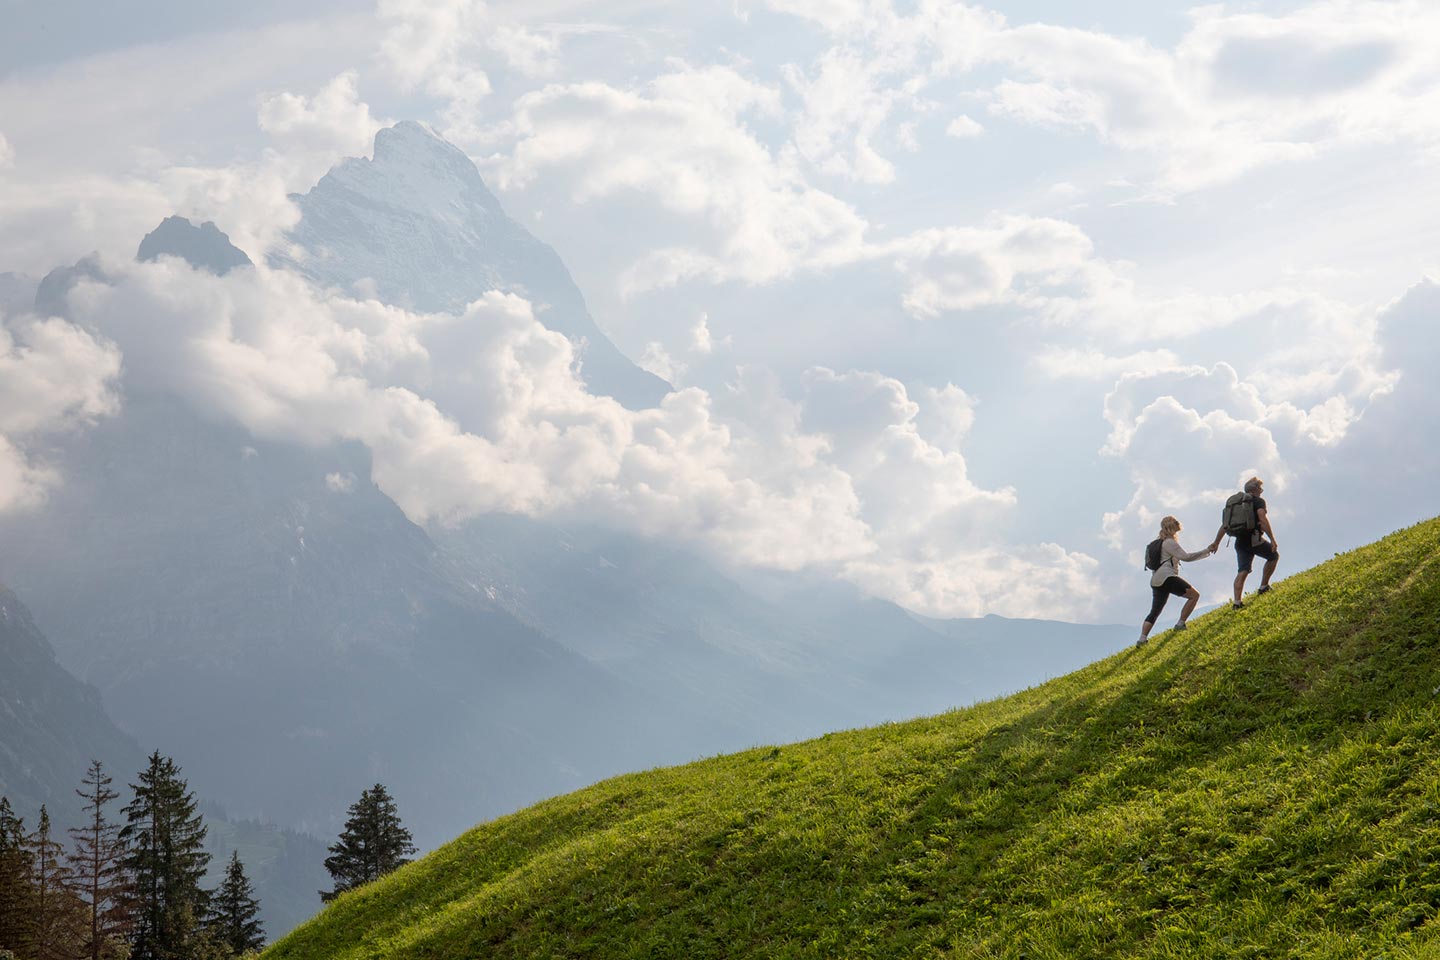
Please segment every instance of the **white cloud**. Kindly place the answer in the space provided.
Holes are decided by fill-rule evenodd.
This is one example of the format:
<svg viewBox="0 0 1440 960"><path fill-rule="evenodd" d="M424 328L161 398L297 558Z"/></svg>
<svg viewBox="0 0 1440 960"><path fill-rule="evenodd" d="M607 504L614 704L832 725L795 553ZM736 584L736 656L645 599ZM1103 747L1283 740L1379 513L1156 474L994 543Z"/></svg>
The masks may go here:
<svg viewBox="0 0 1440 960"><path fill-rule="evenodd" d="M975 409L977 401L961 388L951 382L940 388L928 387L922 391L922 402L917 420L921 432L939 447L946 450L958 451L964 438L968 435L975 422Z"/></svg>
<svg viewBox="0 0 1440 960"><path fill-rule="evenodd" d="M899 107L922 110L921 91L985 65L1001 75L981 89L990 113L1016 122L1093 135L1107 144L1148 156L1154 164L1147 195L1159 198L1224 183L1262 165L1304 160L1349 144L1398 143L1432 156L1440 146L1440 89L1434 81L1431 53L1440 37L1440 10L1416 0L1324 0L1278 15L1238 12L1217 4L1191 10L1191 28L1172 48L1159 47L1142 38L1038 23L1010 24L999 14L977 6L923 0L902 14L890 0L812 5L770 0L768 7L817 21L836 43L817 58L813 73L819 93L846 98L829 108L812 109L810 137L826 145L853 139L854 159L829 158L848 172L888 179L891 164L875 147ZM980 125L963 116L946 129L953 137L978 134Z"/></svg>
<svg viewBox="0 0 1440 960"><path fill-rule="evenodd" d="M734 337L728 335L718 340L714 339L708 325L708 314L702 313L691 331L691 342L690 349L692 353L706 356L713 354L718 346L731 346Z"/></svg>
<svg viewBox="0 0 1440 960"><path fill-rule="evenodd" d="M12 319L0 318L0 512L33 506L43 501L47 493L62 477L30 447L49 435L86 426L119 410L119 398L114 388L121 361L118 350L84 330L61 319L26 316Z"/></svg>
<svg viewBox="0 0 1440 960"><path fill-rule="evenodd" d="M325 476L326 487L330 492L346 494L353 492L357 477L352 473L331 472Z"/></svg>
<svg viewBox="0 0 1440 960"><path fill-rule="evenodd" d="M811 20L832 32L838 32L862 22L867 10L866 0L763 0L764 6L773 11Z"/></svg>
<svg viewBox="0 0 1440 960"><path fill-rule="evenodd" d="M1158 163L1157 186L1183 192L1227 181L1263 164L1306 159L1345 145L1399 141L1431 152L1440 141L1440 90L1433 81L1431 52L1440 36L1440 10L1415 2L1381 3L1370 0L1337 0L1310 4L1280 16L1231 12L1220 4L1195 9L1191 29L1172 50L1158 49L1142 40L1042 25L1026 25L1004 31L993 48L995 57L1028 78L1004 81L993 89L992 109L1026 122L1083 128L1120 147L1152 155Z"/></svg>
<svg viewBox="0 0 1440 960"><path fill-rule="evenodd" d="M259 126L287 151L320 152L333 160L338 157L361 155L368 151L376 132L384 124L371 115L370 107L358 99L356 71L340 73L312 97L285 92L265 98L261 103L258 116Z"/></svg>
<svg viewBox="0 0 1440 960"><path fill-rule="evenodd" d="M1049 543L1031 547L953 551L936 561L889 565L870 561L856 561L846 566L845 577L875 595L891 598L908 609L937 616L972 616L987 612L1017 617L1084 619L1096 616L1101 608L1096 585L1100 564L1093 557Z"/></svg>
<svg viewBox="0 0 1440 960"><path fill-rule="evenodd" d="M930 613L1063 612L1059 592L1008 594L1009 578L1026 572L1036 584L1067 584L1091 570L1091 560L1047 546L997 550L1017 498L1012 490L985 490L972 483L957 445L974 418L970 398L953 385L924 395L937 409L925 417L900 383L875 373L813 370L801 400L786 399L763 377L746 374L720 399L694 387L673 392L658 408L636 412L583 390L569 340L538 325L527 303L512 295L489 293L460 316L425 315L313 291L291 275L261 267L217 278L171 261L118 266L114 284L81 283L69 301L79 323L105 327L123 348L128 381L175 392L209 414L233 418L264 439L310 444L357 439L373 451L373 480L417 522L452 522L490 511L584 517L652 536L692 541L737 564L821 571L849 579ZM326 477L328 488L343 492L348 478ZM938 425L934 441L921 432L922 425Z"/></svg>
<svg viewBox="0 0 1440 960"><path fill-rule="evenodd" d="M878 548L871 554L846 562L843 575L867 589L921 612L952 615L986 610L1027 615L1089 615L1095 610L1094 559L1047 544L998 548L1008 517L1018 501L1013 490L986 491L971 482L963 456L934 442L920 430L920 409L899 382L875 373L853 371L843 374L818 368L810 372L802 422L807 433L820 433L830 444L825 458L845 471L852 483ZM944 442L957 443L973 419L969 398L956 388L948 387L929 395L945 406L934 418L946 426Z"/></svg>
<svg viewBox="0 0 1440 960"><path fill-rule="evenodd" d="M308 181L307 171L283 155L269 153L259 160L222 167L186 166L169 166L157 172L156 190L166 198L167 212L185 216L196 222L212 221L222 225L232 243L258 262L299 219L299 212L288 197L297 185ZM143 232L153 229L156 223L149 223Z"/></svg>
<svg viewBox="0 0 1440 960"><path fill-rule="evenodd" d="M526 76L547 77L555 74L558 64L559 44L555 37L540 34L518 25L501 24L495 27L488 42L489 47L502 56L510 68Z"/></svg>
<svg viewBox="0 0 1440 960"><path fill-rule="evenodd" d="M7 254L3 269L22 269L42 273L96 249L113 258L132 256L141 238L168 215L177 214L198 222L209 220L221 225L234 244L258 261L300 216L288 194L308 188L346 153L364 153L378 123L356 96L354 74L342 72L311 97L284 92L261 99L257 122L280 149L265 149L255 157L220 166L185 162L156 150L145 153L143 166L124 176L92 174L48 180L48 170L31 173L12 190L0 191L0 248Z"/></svg>
<svg viewBox="0 0 1440 960"><path fill-rule="evenodd" d="M15 156L13 149L4 135L0 132L0 170L3 170L13 164Z"/></svg>
<svg viewBox="0 0 1440 960"><path fill-rule="evenodd" d="M856 53L838 47L825 53L818 61L811 76L792 64L784 72L788 83L800 97L801 105L791 133L793 144L800 154L824 173L872 184L890 183L895 177L894 166L874 148L874 142L903 92L885 89L875 74L873 65Z"/></svg>
<svg viewBox="0 0 1440 960"><path fill-rule="evenodd" d="M704 230L705 239L696 243L693 228L679 231L627 271L621 285L629 294L698 278L719 282L733 278L757 284L783 278L804 267L851 262L863 253L864 222L848 204L808 185L793 164L771 152L743 126L743 115L776 111L779 95L725 67L680 70L658 78L636 93L597 83L551 86L518 99L515 118L517 141L510 155L499 159L496 171L501 188L522 187L543 172L560 177L578 203L616 196L640 197Z"/></svg>
<svg viewBox="0 0 1440 960"><path fill-rule="evenodd" d="M1096 349L1050 347L1045 348L1031 359L1032 365L1044 375L1053 379L1069 378L1099 380L1113 380L1125 373L1147 373L1178 366L1179 360L1177 354L1167 349L1141 351L1122 356L1112 356Z"/></svg>
<svg viewBox="0 0 1440 960"><path fill-rule="evenodd" d="M119 372L120 356L113 346L97 339L88 332L59 318L20 317L0 325L0 431L13 438L81 426L114 413L119 405L111 382Z"/></svg>
<svg viewBox="0 0 1440 960"><path fill-rule="evenodd" d="M904 297L905 306L916 315L932 317L943 313L1002 303L1019 303L1033 292L1070 281L1090 259L1093 249L1090 239L1077 227L1064 221L1023 217L1000 217L981 227L956 227L922 231L894 245L910 287Z"/></svg>
<svg viewBox="0 0 1440 960"><path fill-rule="evenodd" d="M475 119L479 105L492 91L486 71L475 65L490 23L486 5L479 0L380 0L378 11L380 19L389 26L380 46L381 59L406 91L420 88L446 102L442 135L463 145L483 138Z"/></svg>
<svg viewBox="0 0 1440 960"><path fill-rule="evenodd" d="M652 341L647 344L638 361L642 368L673 384L681 383L688 366L672 357L663 344L657 341Z"/></svg>
<svg viewBox="0 0 1440 960"><path fill-rule="evenodd" d="M977 121L967 115L962 114L951 120L945 128L945 133L952 138L961 139L967 139L980 136L984 131L984 127Z"/></svg>
<svg viewBox="0 0 1440 960"><path fill-rule="evenodd" d="M1113 546L1131 543L1164 514L1215 504L1252 474L1263 476L1273 491L1284 491L1297 479L1328 471L1322 465L1326 452L1345 442L1351 431L1363 429L1362 412L1388 393L1394 378L1378 375L1331 382L1331 389L1353 388L1352 394L1336 393L1306 409L1262 393L1263 380L1253 383L1241 379L1231 364L1219 363L1212 368L1178 367L1123 374L1105 399L1105 416L1112 429L1101 452L1124 460L1135 487L1131 502L1122 510L1105 514L1104 529Z"/></svg>

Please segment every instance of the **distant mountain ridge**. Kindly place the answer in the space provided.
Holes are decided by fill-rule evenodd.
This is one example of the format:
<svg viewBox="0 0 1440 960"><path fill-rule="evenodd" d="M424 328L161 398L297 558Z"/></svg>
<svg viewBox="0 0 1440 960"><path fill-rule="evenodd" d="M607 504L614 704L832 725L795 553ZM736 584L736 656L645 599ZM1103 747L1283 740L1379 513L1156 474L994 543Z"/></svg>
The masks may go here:
<svg viewBox="0 0 1440 960"><path fill-rule="evenodd" d="M47 803L57 824L78 824L81 801L73 793L90 761L97 758L122 776L139 769L144 755L136 741L115 726L103 708L99 690L76 679L57 662L54 650L36 625L29 610L10 589L0 583L0 795L6 795L20 814L30 818L41 803Z"/></svg>
<svg viewBox="0 0 1440 960"><path fill-rule="evenodd" d="M116 726L105 712L97 689L78 680L57 663L52 649L23 602L7 588L0 584L0 796L6 796L18 816L33 828L41 805L47 806L59 838L69 846L66 829L84 823L83 802L75 793L91 760L101 760L120 796L108 812L114 822L122 821L121 807L129 798L128 785L144 765L144 753L135 740ZM271 937L279 937L312 914L318 903L313 892L329 878L323 868L326 846L315 838L252 821L231 821L213 799L202 806L208 829L206 849L212 853L211 884L231 851L238 849L261 898L261 916Z"/></svg>

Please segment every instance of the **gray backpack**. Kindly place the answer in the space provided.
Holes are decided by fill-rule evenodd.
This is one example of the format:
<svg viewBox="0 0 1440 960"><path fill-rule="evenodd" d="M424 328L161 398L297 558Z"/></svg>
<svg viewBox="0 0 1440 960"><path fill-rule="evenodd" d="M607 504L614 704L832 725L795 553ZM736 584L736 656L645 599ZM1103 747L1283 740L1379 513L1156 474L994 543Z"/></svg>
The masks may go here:
<svg viewBox="0 0 1440 960"><path fill-rule="evenodd" d="M1253 495L1241 492L1228 497L1222 513L1222 523L1228 535L1235 538L1250 537L1256 529L1256 513Z"/></svg>

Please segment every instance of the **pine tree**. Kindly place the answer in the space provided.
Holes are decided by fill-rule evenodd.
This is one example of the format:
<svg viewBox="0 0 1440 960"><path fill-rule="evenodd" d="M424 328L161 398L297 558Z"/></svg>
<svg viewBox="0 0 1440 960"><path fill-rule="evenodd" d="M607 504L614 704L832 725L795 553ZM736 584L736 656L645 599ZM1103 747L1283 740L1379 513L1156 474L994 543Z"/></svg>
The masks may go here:
<svg viewBox="0 0 1440 960"><path fill-rule="evenodd" d="M0 951L19 951L31 943L35 917L33 878L33 857L22 817L15 816L7 797L0 797Z"/></svg>
<svg viewBox="0 0 1440 960"><path fill-rule="evenodd" d="M332 855L326 859L324 865L335 881L334 891L320 891L322 901L329 902L341 893L370 882L409 862L407 857L416 851L410 833L401 824L394 802L382 784L377 783L371 789L362 791L360 800L349 808L347 821L337 843L328 848Z"/></svg>
<svg viewBox="0 0 1440 960"><path fill-rule="evenodd" d="M88 930L82 955L89 960L102 960L114 956L128 929L131 904L129 879L125 868L126 844L120 839L121 825L106 818L106 806L120 795L109 787L113 779L105 774L101 761L92 761L81 790L75 791L86 803L87 820L83 827L69 830L75 844L70 859L75 888L87 908Z"/></svg>
<svg viewBox="0 0 1440 960"><path fill-rule="evenodd" d="M46 807L41 805L38 827L28 840L33 862L32 880L34 920L29 943L22 954L31 960L70 960L82 939L80 905L70 886L70 874L64 863L64 849L62 844L53 838L52 824Z"/></svg>
<svg viewBox="0 0 1440 960"><path fill-rule="evenodd" d="M161 756L156 751L133 785L134 798L124 809L128 821L119 838L130 846L124 863L133 881L135 908L131 939L133 960L177 960L194 955L200 930L196 919L207 915L209 897L200 885L210 858L203 848L206 831L202 818L196 811L196 801L172 760Z"/></svg>
<svg viewBox="0 0 1440 960"><path fill-rule="evenodd" d="M260 908L236 850L227 867L224 880L213 896L210 926L211 932L237 955L263 948L265 941L262 925L257 917Z"/></svg>

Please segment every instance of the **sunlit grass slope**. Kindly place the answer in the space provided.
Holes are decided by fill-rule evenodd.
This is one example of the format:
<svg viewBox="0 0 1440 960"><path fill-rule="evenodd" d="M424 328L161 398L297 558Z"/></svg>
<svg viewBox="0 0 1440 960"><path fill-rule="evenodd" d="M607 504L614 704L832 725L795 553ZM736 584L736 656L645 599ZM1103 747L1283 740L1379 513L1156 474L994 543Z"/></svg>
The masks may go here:
<svg viewBox="0 0 1440 960"><path fill-rule="evenodd" d="M477 828L437 852L334 905L267 952L266 958L412 958L610 957L643 958L921 957L1406 957L1440 952L1440 523L1432 520L1296 576L1243 612L1222 611L1025 694L940 716L618 778Z"/></svg>

